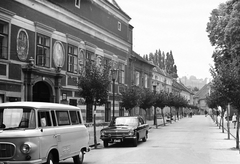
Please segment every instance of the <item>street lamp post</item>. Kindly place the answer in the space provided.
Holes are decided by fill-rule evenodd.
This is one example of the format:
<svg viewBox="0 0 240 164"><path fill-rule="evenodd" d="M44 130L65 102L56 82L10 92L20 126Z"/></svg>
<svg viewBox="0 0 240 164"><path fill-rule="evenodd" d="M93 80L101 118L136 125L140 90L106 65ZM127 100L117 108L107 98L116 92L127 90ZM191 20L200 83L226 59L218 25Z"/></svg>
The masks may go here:
<svg viewBox="0 0 240 164"><path fill-rule="evenodd" d="M113 69L111 70L112 76L113 85L112 83L113 91L113 114L112 119L114 119L115 115L115 82L117 78L118 69L117 71L117 69Z"/></svg>

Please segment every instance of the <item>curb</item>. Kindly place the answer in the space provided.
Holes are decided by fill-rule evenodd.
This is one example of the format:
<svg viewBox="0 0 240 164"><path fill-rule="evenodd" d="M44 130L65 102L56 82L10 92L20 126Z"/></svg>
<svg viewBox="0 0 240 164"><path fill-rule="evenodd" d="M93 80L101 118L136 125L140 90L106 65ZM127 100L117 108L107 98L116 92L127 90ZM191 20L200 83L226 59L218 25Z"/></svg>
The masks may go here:
<svg viewBox="0 0 240 164"><path fill-rule="evenodd" d="M230 135L236 140L236 138L230 131ZM223 127L227 132L228 132L227 128ZM221 127L222 127L222 126L221 125Z"/></svg>
<svg viewBox="0 0 240 164"><path fill-rule="evenodd" d="M95 145L93 144L91 145L89 145L89 146L91 150L95 149ZM101 143L97 143L97 146L101 145L99 144Z"/></svg>

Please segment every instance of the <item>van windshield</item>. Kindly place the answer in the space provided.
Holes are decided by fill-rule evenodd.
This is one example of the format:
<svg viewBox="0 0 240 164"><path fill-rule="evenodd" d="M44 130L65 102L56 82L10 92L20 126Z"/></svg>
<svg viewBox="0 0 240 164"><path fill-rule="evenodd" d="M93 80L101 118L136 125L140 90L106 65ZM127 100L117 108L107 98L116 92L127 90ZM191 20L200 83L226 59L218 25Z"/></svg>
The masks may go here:
<svg viewBox="0 0 240 164"><path fill-rule="evenodd" d="M27 128L31 128L31 129L36 127L35 114L35 113L34 109L24 108L0 108L0 129L7 130L22 128L26 129Z"/></svg>

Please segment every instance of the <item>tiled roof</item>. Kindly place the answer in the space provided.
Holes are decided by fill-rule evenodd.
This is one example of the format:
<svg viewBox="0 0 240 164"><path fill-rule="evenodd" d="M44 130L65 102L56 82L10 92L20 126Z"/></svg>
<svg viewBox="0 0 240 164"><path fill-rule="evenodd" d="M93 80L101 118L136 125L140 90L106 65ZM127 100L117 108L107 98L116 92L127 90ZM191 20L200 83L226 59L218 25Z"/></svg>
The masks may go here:
<svg viewBox="0 0 240 164"><path fill-rule="evenodd" d="M185 85L184 87L184 83L183 85L180 81L180 83L175 80L173 80L173 87L174 87L180 90L187 92L191 94L193 94Z"/></svg>
<svg viewBox="0 0 240 164"><path fill-rule="evenodd" d="M138 54L136 52L132 51L132 57L133 57L144 63L148 64L154 67L155 67L155 65L149 62L143 58Z"/></svg>
<svg viewBox="0 0 240 164"><path fill-rule="evenodd" d="M130 16L125 13L120 7L115 0L104 0L113 6L126 16L130 19L131 19Z"/></svg>
<svg viewBox="0 0 240 164"><path fill-rule="evenodd" d="M206 84L196 93L196 96L200 97L198 98L201 99L205 99L207 94L209 93L209 91L210 83Z"/></svg>

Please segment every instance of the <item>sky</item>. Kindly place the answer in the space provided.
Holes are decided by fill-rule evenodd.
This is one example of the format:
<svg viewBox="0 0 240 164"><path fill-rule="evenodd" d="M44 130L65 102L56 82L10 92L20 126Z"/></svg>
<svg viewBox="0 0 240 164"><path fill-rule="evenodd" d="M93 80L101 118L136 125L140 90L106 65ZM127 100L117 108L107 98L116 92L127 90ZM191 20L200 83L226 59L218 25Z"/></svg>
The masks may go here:
<svg viewBox="0 0 240 164"><path fill-rule="evenodd" d="M212 54L214 50L214 47L212 47L208 37L208 33L206 31L207 23L209 19L211 11L219 6L220 3L224 3L228 0L115 0L120 7L127 15L131 17L130 24L134 27L133 32L133 50L142 56L151 52L155 54L155 51L160 49L161 51L168 52L172 51L175 63L177 67L179 77L186 76L188 77L192 75L200 79L207 78L211 78L211 75L209 71L210 67L213 63Z"/></svg>

